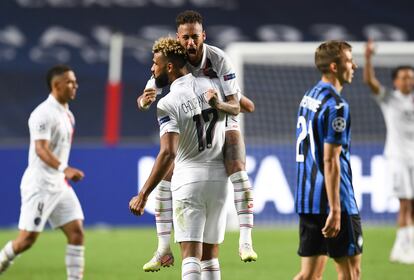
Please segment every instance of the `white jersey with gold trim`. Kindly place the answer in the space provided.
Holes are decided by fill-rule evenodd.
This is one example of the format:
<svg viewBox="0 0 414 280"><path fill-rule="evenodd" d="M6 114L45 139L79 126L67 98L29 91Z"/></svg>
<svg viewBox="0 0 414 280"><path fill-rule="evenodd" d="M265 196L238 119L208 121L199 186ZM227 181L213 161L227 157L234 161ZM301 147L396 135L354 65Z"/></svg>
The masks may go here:
<svg viewBox="0 0 414 280"><path fill-rule="evenodd" d="M160 137L166 133L173 132L180 134L179 139L179 144L177 153L172 181L172 189L176 189L180 186L190 183L204 181L226 181L227 177L224 166L222 149L224 145L225 135L225 114L210 107L206 100L205 96L206 90L213 88L220 92L220 86L217 79L211 79L207 77L203 77L195 78L191 73L179 78L172 83L170 87L170 92L158 102L157 109L157 116L160 127Z"/></svg>
<svg viewBox="0 0 414 280"><path fill-rule="evenodd" d="M382 88L379 93L375 98L379 104L385 120L387 131L386 136L385 149L384 153L387 158L390 158L413 161L414 157L414 92L406 95L397 90L393 90Z"/></svg>
<svg viewBox="0 0 414 280"><path fill-rule="evenodd" d="M68 163L75 123L75 119L69 108L62 105L50 94L48 98L38 106L31 114L28 122L30 133L30 144L28 162L28 166L23 176L21 184L21 189L42 189L52 191L58 191L63 185L65 177L63 172L57 170L49 166L41 160L35 151L35 140L48 140L50 149L59 161L64 164Z"/></svg>

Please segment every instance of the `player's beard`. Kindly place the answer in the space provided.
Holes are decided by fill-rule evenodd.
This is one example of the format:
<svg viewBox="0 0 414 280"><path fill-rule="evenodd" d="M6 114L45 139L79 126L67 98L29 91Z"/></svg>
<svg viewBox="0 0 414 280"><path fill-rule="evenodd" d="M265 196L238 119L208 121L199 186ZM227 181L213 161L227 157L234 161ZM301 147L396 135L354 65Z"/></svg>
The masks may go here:
<svg viewBox="0 0 414 280"><path fill-rule="evenodd" d="M162 88L168 85L169 83L168 74L165 68L164 71L157 77L155 77L155 84L157 88Z"/></svg>

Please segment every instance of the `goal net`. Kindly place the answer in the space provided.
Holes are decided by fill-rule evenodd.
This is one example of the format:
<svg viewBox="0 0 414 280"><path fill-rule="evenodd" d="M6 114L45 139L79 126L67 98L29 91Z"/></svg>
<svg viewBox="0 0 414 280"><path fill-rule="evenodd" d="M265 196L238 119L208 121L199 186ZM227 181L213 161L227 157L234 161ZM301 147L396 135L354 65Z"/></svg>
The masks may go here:
<svg viewBox="0 0 414 280"><path fill-rule="evenodd" d="M297 109L304 92L319 81L320 75L314 65L314 53L319 43L233 43L225 50L234 64L243 93L256 103L256 112L243 115L243 129L247 150L247 168L254 187L255 203L255 224L291 223L297 220L294 211L294 191L296 182L295 165L295 133ZM391 197L384 171L384 159L382 155L386 131L384 121L379 107L371 96L370 90L363 82L362 73L365 43L355 42L353 46L353 56L358 66L352 84L344 87L343 94L350 104L352 119L352 144L351 148L354 186L357 199L363 218L372 222L388 223L395 221L395 214L398 209L398 201ZM392 87L391 70L398 65L414 65L414 43L394 43L378 42L376 53L373 59L377 77L386 87Z"/></svg>

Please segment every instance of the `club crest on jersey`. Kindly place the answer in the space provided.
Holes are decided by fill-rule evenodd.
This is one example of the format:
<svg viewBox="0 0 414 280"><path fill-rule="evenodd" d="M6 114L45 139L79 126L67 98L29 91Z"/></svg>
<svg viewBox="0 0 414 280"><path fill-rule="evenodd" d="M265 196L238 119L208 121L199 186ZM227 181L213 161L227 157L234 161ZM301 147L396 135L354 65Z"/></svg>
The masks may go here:
<svg viewBox="0 0 414 280"><path fill-rule="evenodd" d="M158 119L159 126L160 125L161 126L162 124L167 122L171 120L169 116L165 116Z"/></svg>
<svg viewBox="0 0 414 280"><path fill-rule="evenodd" d="M337 132L343 132L345 130L346 126L346 122L344 118L342 117L336 117L332 122L332 128Z"/></svg>
<svg viewBox="0 0 414 280"><path fill-rule="evenodd" d="M235 79L236 78L236 74L234 73L230 73L232 74L224 75L223 77L225 82L226 81L231 80L231 79Z"/></svg>

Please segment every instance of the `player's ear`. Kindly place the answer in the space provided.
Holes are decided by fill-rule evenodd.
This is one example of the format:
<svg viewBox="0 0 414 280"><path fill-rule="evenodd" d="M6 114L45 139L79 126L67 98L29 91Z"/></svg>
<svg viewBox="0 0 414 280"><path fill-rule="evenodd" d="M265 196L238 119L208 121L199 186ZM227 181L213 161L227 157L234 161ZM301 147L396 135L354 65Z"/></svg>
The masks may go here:
<svg viewBox="0 0 414 280"><path fill-rule="evenodd" d="M337 63L333 62L331 64L330 62L329 68L332 73L337 73L338 69L338 67Z"/></svg>
<svg viewBox="0 0 414 280"><path fill-rule="evenodd" d="M202 34L203 38L203 41L206 40L206 34L204 30L203 30Z"/></svg>
<svg viewBox="0 0 414 280"><path fill-rule="evenodd" d="M167 69L168 73L170 73L174 70L174 66L173 63L169 62L167 64Z"/></svg>
<svg viewBox="0 0 414 280"><path fill-rule="evenodd" d="M179 34L180 33L176 32L176 39L179 40Z"/></svg>

